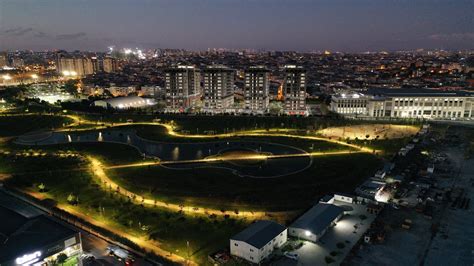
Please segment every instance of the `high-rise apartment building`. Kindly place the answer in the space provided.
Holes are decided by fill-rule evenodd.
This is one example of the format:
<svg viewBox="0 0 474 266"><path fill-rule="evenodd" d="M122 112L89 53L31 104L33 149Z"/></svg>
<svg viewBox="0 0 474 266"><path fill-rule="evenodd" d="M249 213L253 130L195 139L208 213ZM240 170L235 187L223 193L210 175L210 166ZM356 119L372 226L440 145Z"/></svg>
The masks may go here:
<svg viewBox="0 0 474 266"><path fill-rule="evenodd" d="M228 68L224 66L207 66L203 71L204 88L203 91L203 100L204 104L203 107L205 111L216 112L224 112L226 108L231 108L234 102L233 91L235 76L234 70Z"/></svg>
<svg viewBox="0 0 474 266"><path fill-rule="evenodd" d="M96 57L87 58L81 57L69 57L60 55L57 60L57 72L66 76L82 76L94 74L99 72L114 73L117 69L117 63L115 59L107 57L101 59Z"/></svg>
<svg viewBox="0 0 474 266"><path fill-rule="evenodd" d="M165 89L166 91L165 95L167 111L182 112L191 107L195 106L201 94L200 83L200 71L193 66L183 65L180 65L171 67L165 70Z"/></svg>
<svg viewBox="0 0 474 266"><path fill-rule="evenodd" d="M254 66L247 69L245 73L244 84L244 106L245 110L255 113L263 113L267 110L269 102L269 71L263 66Z"/></svg>
<svg viewBox="0 0 474 266"><path fill-rule="evenodd" d="M304 68L300 66L290 65L284 66L285 73L283 87L284 105L284 109L285 113L290 114L297 115L307 115L307 110L305 101L306 97L306 72Z"/></svg>
<svg viewBox="0 0 474 266"><path fill-rule="evenodd" d="M2 68L6 66L8 66L8 57L6 52L0 52L0 68Z"/></svg>
<svg viewBox="0 0 474 266"><path fill-rule="evenodd" d="M113 58L109 57L106 57L102 59L102 71L108 73L112 73L116 72L118 67L117 65L117 61Z"/></svg>
<svg viewBox="0 0 474 266"><path fill-rule="evenodd" d="M94 73L94 64L92 59L88 58L76 58L58 57L57 62L56 69L57 67L57 72L66 76L81 76L90 75Z"/></svg>

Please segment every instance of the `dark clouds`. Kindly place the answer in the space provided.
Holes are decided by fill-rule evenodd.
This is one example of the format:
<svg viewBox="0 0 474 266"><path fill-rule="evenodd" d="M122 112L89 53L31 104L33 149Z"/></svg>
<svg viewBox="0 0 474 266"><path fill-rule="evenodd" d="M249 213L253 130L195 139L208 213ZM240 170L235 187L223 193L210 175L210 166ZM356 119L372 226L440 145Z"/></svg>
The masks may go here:
<svg viewBox="0 0 474 266"><path fill-rule="evenodd" d="M11 37L18 36L23 36L34 31L33 30L32 28L14 27L16 28L5 29L7 30L0 31L0 35L3 36L7 36Z"/></svg>
<svg viewBox="0 0 474 266"><path fill-rule="evenodd" d="M85 39L87 35L85 32L81 32L69 34L52 34L39 30L37 30L31 27L26 28L20 27L14 27L16 28L11 28L0 31L0 36L3 36L13 38L30 37L42 39L59 40L57 41L66 40L72 40Z"/></svg>
<svg viewBox="0 0 474 266"><path fill-rule="evenodd" d="M59 40L75 40L79 39L84 38L87 34L83 32L78 32L80 33L68 34L64 34L56 35L56 39Z"/></svg>
<svg viewBox="0 0 474 266"><path fill-rule="evenodd" d="M209 48L246 48L284 50L333 50L345 51L390 50L428 48L473 49L474 0L99 0L0 0L0 50L11 49L47 49L54 48L65 49L106 50L111 44L119 47L204 49Z"/></svg>

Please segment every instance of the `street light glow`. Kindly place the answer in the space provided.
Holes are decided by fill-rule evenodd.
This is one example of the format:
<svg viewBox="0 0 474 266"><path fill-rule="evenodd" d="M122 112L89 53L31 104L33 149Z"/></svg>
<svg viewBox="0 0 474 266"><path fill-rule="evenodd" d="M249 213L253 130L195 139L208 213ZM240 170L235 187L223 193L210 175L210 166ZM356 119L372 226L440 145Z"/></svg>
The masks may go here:
<svg viewBox="0 0 474 266"><path fill-rule="evenodd" d="M10 75L6 74L1 77L5 80L11 80L12 78Z"/></svg>

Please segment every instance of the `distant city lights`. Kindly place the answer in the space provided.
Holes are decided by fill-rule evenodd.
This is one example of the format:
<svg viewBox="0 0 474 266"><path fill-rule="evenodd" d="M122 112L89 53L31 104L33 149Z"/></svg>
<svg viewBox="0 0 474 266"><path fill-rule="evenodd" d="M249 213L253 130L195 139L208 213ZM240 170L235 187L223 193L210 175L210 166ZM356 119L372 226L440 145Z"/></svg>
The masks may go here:
<svg viewBox="0 0 474 266"><path fill-rule="evenodd" d="M133 49L129 48L123 48L122 50L125 55L129 55L131 54L135 55L138 59L142 60L146 59L145 55L142 50L137 48Z"/></svg>

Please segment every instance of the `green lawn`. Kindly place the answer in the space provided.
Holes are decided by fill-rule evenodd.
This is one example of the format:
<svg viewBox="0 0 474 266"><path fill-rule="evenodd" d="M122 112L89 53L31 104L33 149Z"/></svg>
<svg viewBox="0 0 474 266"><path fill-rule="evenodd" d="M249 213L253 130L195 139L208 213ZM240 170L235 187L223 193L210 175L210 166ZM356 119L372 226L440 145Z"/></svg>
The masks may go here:
<svg viewBox="0 0 474 266"><path fill-rule="evenodd" d="M402 138L398 139L393 139L371 140L353 140L349 142L354 144L366 146L372 149L381 150L383 151L383 156L387 158L391 157L398 152L401 148L405 146L410 142L412 138Z"/></svg>
<svg viewBox="0 0 474 266"><path fill-rule="evenodd" d="M374 173L381 165L381 161L370 154L353 154L321 157L315 157L312 167L300 173L272 179L263 179L239 177L224 169L208 168L192 170L177 170L167 169L160 166L138 168L108 169L109 176L121 185L132 191L162 200L180 203L229 209L231 210L240 208L247 209L272 210L289 210L297 208L305 208L320 196L332 192L352 192L357 184Z"/></svg>
<svg viewBox="0 0 474 266"><path fill-rule="evenodd" d="M62 126L71 122L72 121L68 118L60 116L38 115L27 115L23 116L17 115L19 116L0 116L0 137L18 136L32 131L43 129L51 130L53 128L63 127Z"/></svg>
<svg viewBox="0 0 474 266"><path fill-rule="evenodd" d="M42 182L46 188L45 195L61 203L67 203L67 196L72 193L79 197L79 204L76 208L85 214L100 220L104 219L112 222L119 229L137 236L144 236L148 238L158 240L164 248L185 257L187 256L186 241L190 241L190 255L199 263L204 265L207 261L207 255L214 250L227 246L229 237L243 229L248 222L244 220L240 220L199 216L195 217L158 208L146 207L134 203L97 183L87 171L66 171L58 173L54 169L72 169L82 162L77 158L61 158L47 156L39 158L16 158L12 165L13 173L21 171L22 175L16 175L7 181L7 185L23 189L39 191L38 186ZM12 161L8 157L1 156L0 161Z"/></svg>

